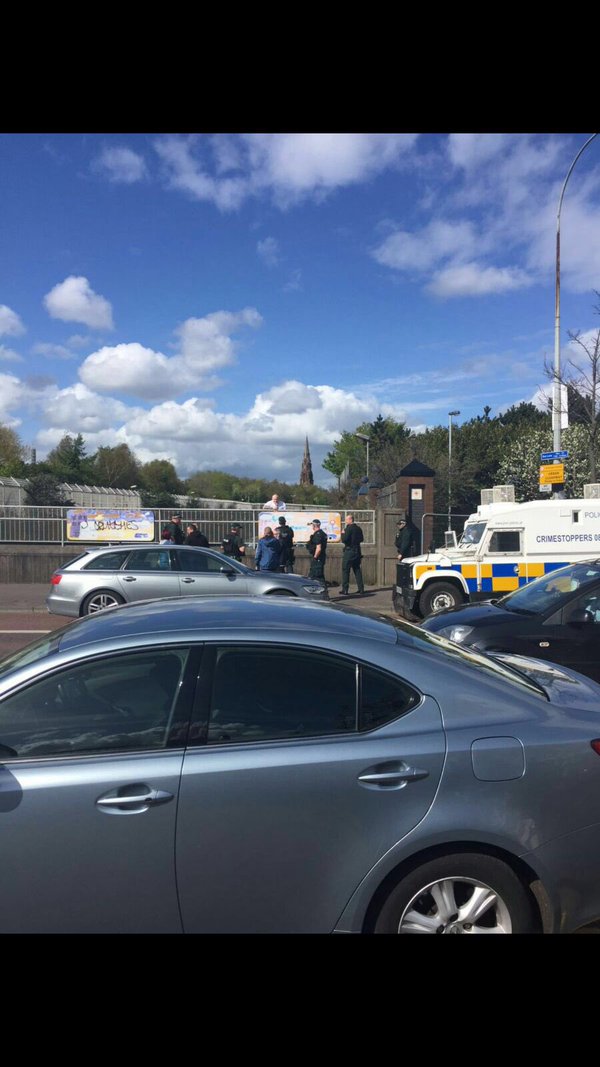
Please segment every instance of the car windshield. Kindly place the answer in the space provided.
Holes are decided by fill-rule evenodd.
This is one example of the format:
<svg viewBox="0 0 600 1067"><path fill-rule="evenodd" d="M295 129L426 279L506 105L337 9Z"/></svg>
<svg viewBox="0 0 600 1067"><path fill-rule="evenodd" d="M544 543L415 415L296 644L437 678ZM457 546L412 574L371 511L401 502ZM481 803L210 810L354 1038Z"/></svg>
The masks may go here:
<svg viewBox="0 0 600 1067"><path fill-rule="evenodd" d="M600 561L594 561L569 565L555 570L510 593L496 601L505 610L528 615L542 614L559 605L564 596L580 589L582 590L600 579Z"/></svg>
<svg viewBox="0 0 600 1067"><path fill-rule="evenodd" d="M486 527L487 523L483 521L481 522L475 522L466 525L459 541L459 547L474 545L480 542Z"/></svg>
<svg viewBox="0 0 600 1067"><path fill-rule="evenodd" d="M72 626L71 622L65 626L41 637L24 648L6 657L0 661L0 679L7 675L27 665L43 659L57 651L64 631Z"/></svg>

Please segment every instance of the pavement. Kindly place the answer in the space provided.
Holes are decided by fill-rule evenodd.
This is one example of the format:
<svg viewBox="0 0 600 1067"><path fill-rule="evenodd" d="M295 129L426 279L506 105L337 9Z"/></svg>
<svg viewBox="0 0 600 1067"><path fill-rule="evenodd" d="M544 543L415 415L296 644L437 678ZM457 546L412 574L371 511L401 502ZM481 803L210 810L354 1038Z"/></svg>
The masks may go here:
<svg viewBox="0 0 600 1067"><path fill-rule="evenodd" d="M48 618L45 600L50 587L49 583L8 583L0 584L0 612L41 612ZM330 603L345 603L358 610L375 611L395 616L392 607L392 587L367 586L364 596L351 592L346 596L340 595L338 586L330 588Z"/></svg>

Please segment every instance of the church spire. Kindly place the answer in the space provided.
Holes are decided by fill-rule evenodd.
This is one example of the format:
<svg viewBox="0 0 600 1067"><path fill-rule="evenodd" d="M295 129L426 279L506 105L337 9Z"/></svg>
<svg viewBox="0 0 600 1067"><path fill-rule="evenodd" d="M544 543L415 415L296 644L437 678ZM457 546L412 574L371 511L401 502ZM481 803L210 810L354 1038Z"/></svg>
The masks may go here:
<svg viewBox="0 0 600 1067"><path fill-rule="evenodd" d="M305 447L300 476L300 485L313 485L314 481L308 441L308 437L305 438Z"/></svg>

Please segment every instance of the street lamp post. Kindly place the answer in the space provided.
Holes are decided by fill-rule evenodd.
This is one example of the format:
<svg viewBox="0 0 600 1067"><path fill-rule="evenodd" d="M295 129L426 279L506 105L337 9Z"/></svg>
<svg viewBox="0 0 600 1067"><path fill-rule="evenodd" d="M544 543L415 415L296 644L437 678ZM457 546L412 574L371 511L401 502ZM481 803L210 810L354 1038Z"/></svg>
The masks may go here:
<svg viewBox="0 0 600 1067"><path fill-rule="evenodd" d="M355 432L354 436L366 442L366 474L368 479L369 473L369 447L370 437L364 433Z"/></svg>
<svg viewBox="0 0 600 1067"><path fill-rule="evenodd" d="M577 154L570 167L563 185L559 200L557 215L556 248L555 305L555 328L554 361L553 406L552 406L553 440L554 451L560 451L561 447L560 359L560 217L563 199L568 181L576 163L584 150L599 135L595 133L586 141Z"/></svg>
<svg viewBox="0 0 600 1067"><path fill-rule="evenodd" d="M448 483L448 523L447 528L449 532L451 529L451 514L452 492L451 484L452 480L452 418L461 414L459 410L449 411L449 431L448 452L449 460Z"/></svg>

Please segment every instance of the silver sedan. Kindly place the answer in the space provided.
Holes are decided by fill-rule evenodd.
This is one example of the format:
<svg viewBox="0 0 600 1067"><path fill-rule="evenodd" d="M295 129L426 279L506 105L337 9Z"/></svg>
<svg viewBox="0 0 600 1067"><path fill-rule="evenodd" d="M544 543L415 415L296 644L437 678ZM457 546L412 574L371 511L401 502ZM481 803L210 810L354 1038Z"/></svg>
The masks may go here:
<svg viewBox="0 0 600 1067"><path fill-rule="evenodd" d="M51 579L51 589L45 601L50 613L74 617L96 613L107 608L144 599L198 595L280 595L320 601L329 599L327 589L322 583L306 577L274 571L254 571L242 564L216 551L190 546L137 545L130 546L90 549L55 571Z"/></svg>
<svg viewBox="0 0 600 1067"><path fill-rule="evenodd" d="M411 626L330 606L274 597L175 598L124 606L73 622L0 663L0 933L295 933L483 934L572 931L600 917L600 686L570 670L519 657L501 663Z"/></svg>

